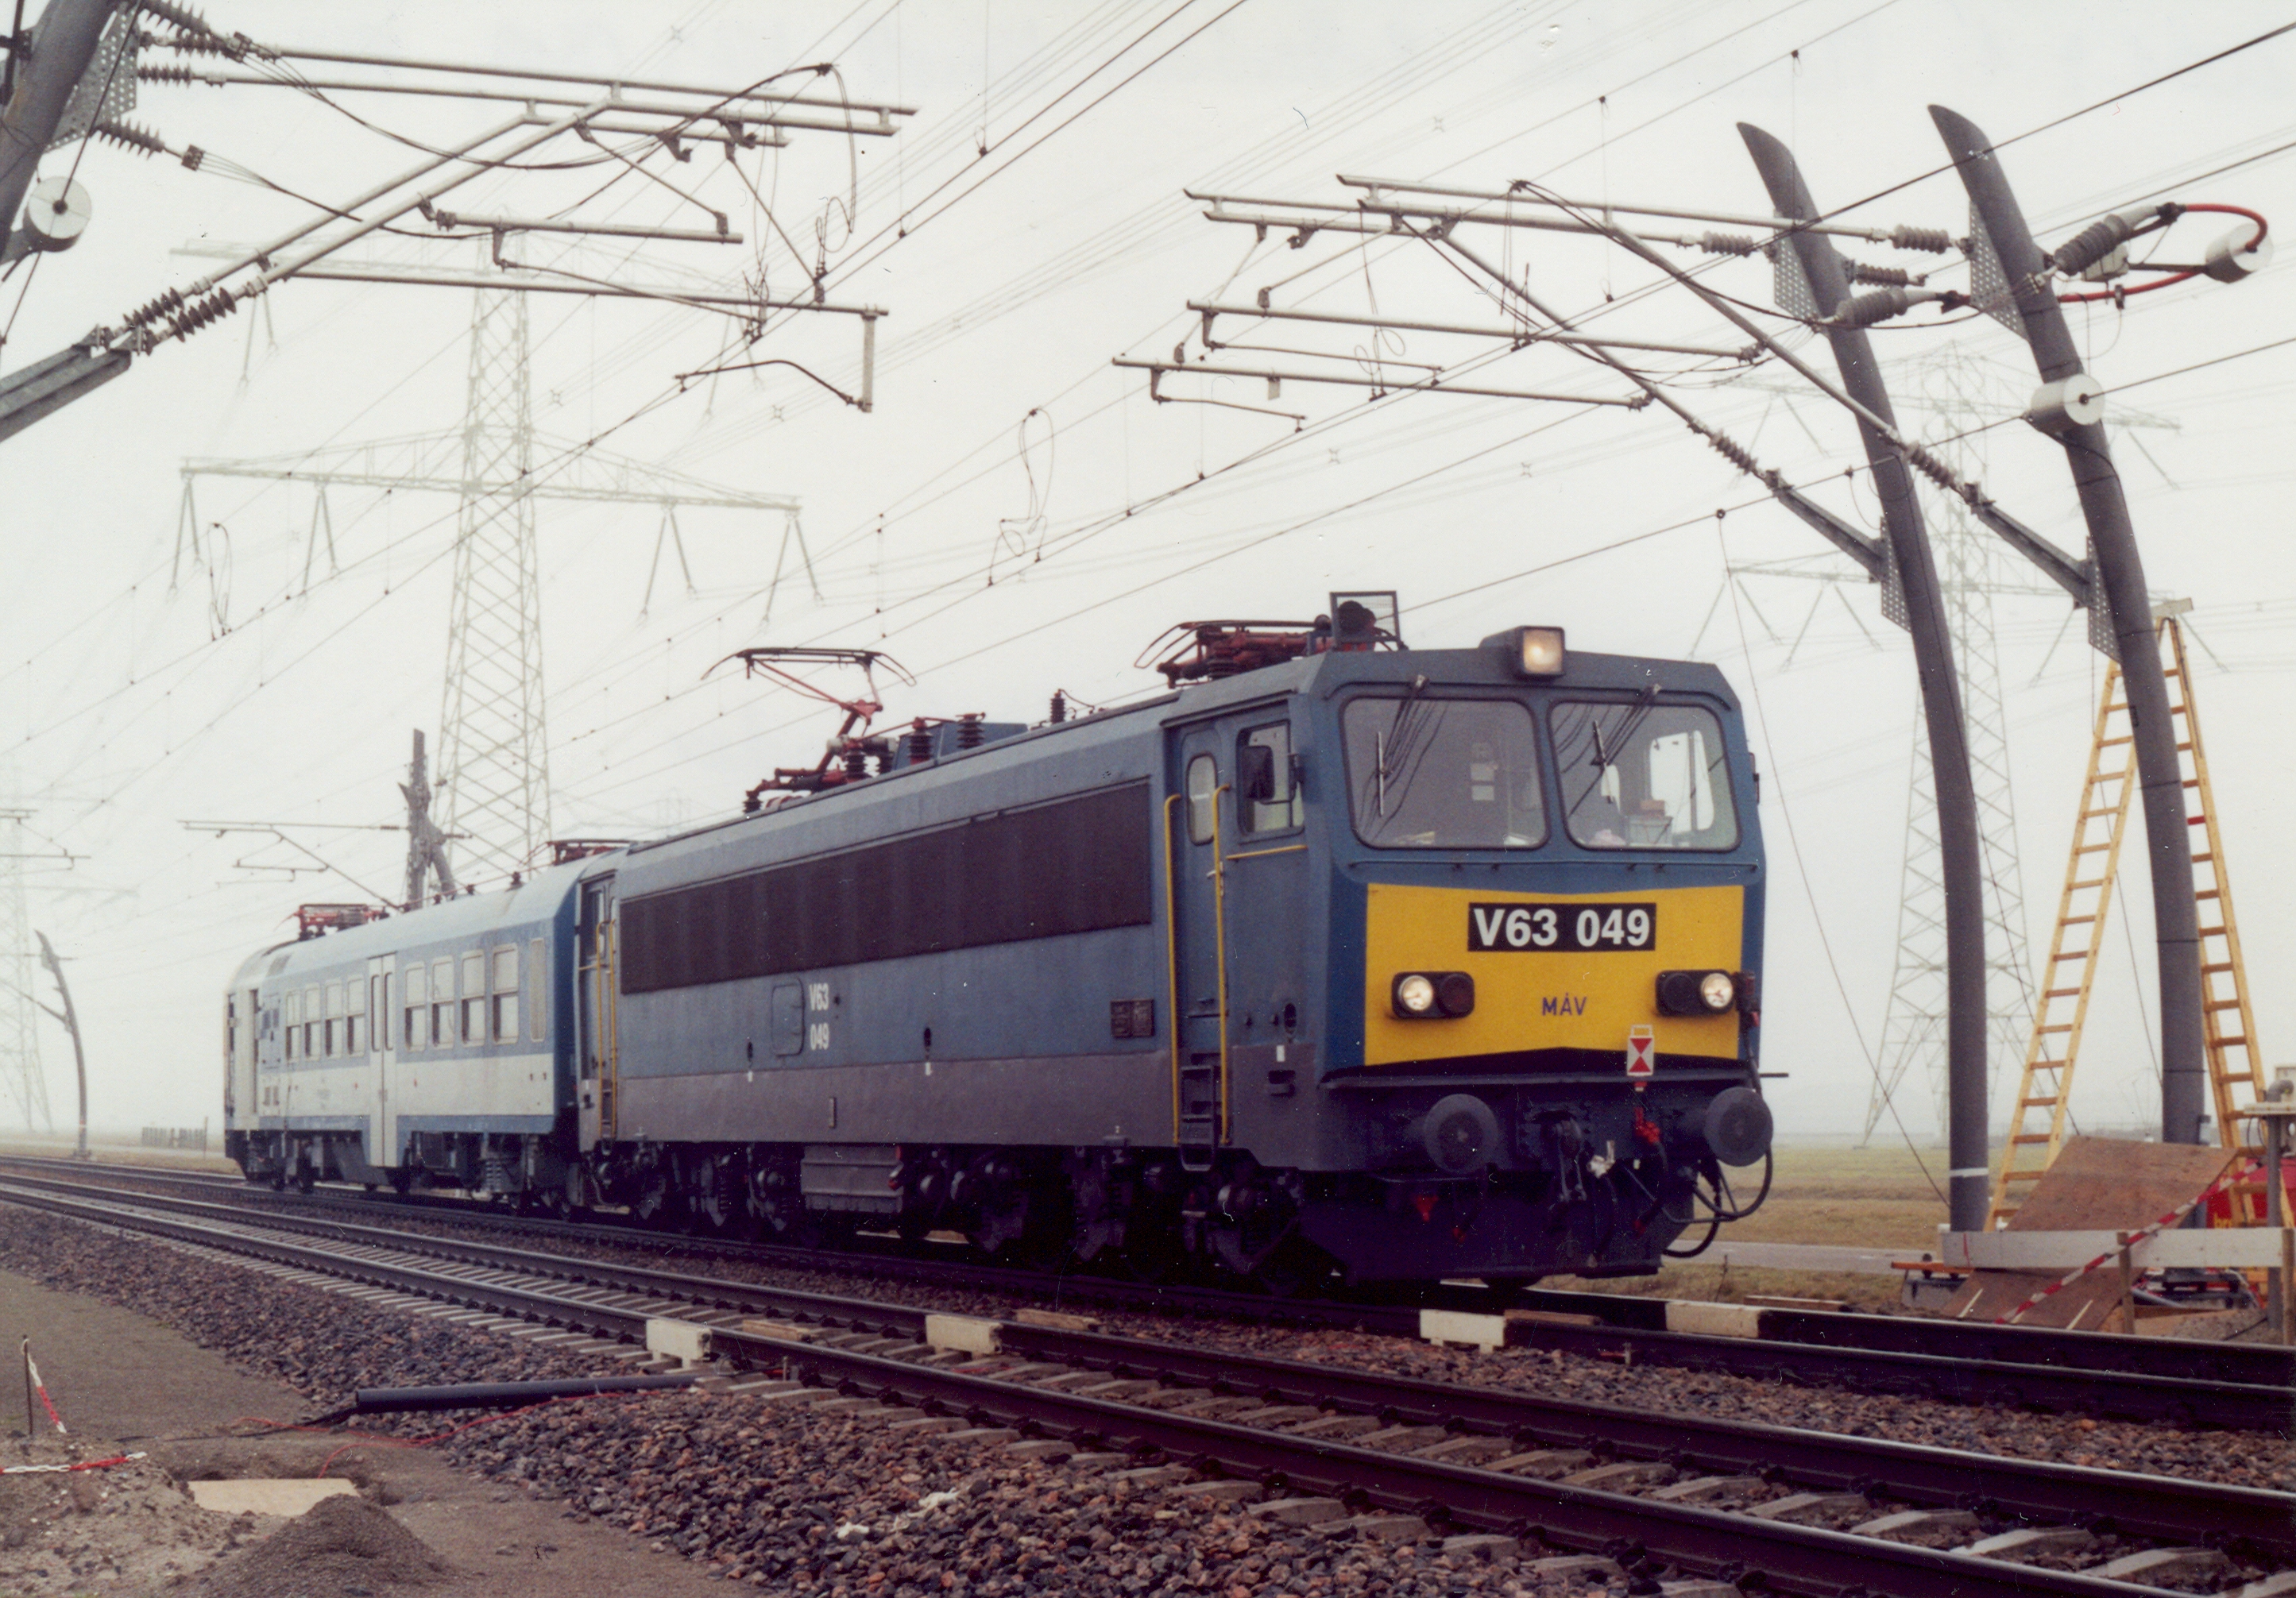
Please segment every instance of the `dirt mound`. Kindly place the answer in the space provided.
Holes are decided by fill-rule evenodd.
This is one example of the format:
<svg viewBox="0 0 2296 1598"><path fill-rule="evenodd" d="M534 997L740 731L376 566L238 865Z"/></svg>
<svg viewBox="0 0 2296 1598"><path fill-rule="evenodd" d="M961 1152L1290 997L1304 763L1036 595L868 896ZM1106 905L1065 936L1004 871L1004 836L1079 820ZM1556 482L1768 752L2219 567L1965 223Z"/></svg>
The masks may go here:
<svg viewBox="0 0 2296 1598"><path fill-rule="evenodd" d="M269 1537L221 1560L185 1590L192 1598L367 1598L399 1588L431 1586L453 1577L455 1569L375 1504L357 1496L327 1498Z"/></svg>

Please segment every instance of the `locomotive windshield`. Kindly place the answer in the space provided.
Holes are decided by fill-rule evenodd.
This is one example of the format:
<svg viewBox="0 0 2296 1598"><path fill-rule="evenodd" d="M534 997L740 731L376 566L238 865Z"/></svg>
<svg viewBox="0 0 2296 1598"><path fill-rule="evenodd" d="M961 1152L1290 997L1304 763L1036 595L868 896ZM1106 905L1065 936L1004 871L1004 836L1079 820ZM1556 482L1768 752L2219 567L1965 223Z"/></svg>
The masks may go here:
<svg viewBox="0 0 2296 1598"><path fill-rule="evenodd" d="M1437 848L1531 848L1546 837L1533 720L1527 708L1514 701L1447 699L1414 694L1401 698L1359 698L1348 702L1342 714L1354 823L1358 837L1373 847Z"/></svg>
<svg viewBox="0 0 2296 1598"><path fill-rule="evenodd" d="M1737 832L1720 728L1715 716L1701 708L1637 703L1565 702L1554 707L1551 724L1559 766L1566 828L1578 844L1595 848L1726 849L1736 846Z"/></svg>

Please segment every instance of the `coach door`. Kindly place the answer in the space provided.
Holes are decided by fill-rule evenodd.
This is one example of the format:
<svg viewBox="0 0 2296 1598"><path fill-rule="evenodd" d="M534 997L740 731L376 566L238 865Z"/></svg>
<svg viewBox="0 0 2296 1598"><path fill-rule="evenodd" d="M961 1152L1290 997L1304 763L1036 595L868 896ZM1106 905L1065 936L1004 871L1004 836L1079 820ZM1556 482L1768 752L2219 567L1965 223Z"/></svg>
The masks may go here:
<svg viewBox="0 0 2296 1598"><path fill-rule="evenodd" d="M386 956L370 959L366 964L365 1014L358 1021L366 1050L368 1068L375 1085L373 1099L373 1137L366 1152L370 1165L395 1167L400 1163L397 1109L391 1093L397 1052L394 958Z"/></svg>
<svg viewBox="0 0 2296 1598"><path fill-rule="evenodd" d="M1207 1169L1228 1134L1228 1078L1223 874L1220 857L1227 827L1224 814L1232 774L1226 770L1218 725L1202 723L1169 730L1167 737L1170 761L1165 808L1168 911L1173 933L1172 970L1174 1104L1177 1141L1184 1167Z"/></svg>
<svg viewBox="0 0 2296 1598"><path fill-rule="evenodd" d="M583 883L577 930L578 1107L581 1146L586 1148L617 1136L618 1037L617 922L613 876L606 875Z"/></svg>

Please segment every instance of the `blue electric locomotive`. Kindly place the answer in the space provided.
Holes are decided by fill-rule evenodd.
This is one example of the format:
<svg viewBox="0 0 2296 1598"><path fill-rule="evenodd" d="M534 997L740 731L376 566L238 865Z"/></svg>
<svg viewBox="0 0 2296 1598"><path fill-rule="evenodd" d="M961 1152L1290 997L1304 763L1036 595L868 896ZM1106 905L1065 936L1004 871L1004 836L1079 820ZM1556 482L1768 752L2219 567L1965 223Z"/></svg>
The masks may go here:
<svg viewBox="0 0 2296 1598"><path fill-rule="evenodd" d="M810 1242L866 1230L964 1233L988 1250L1152 1274L1191 1266L1268 1282L1646 1274L1685 1229L1740 1214L1726 1171L1766 1161L1771 1126L1757 1069L1763 874L1753 770L1735 698L1711 666L1565 651L1559 629L1518 628L1470 650L1403 650L1362 601L1334 602L1335 622L1192 624L1159 698L1030 728L964 721L890 739L851 736L807 787L756 814L548 869L509 892L459 899L256 956L232 986L230 1148L253 1177L449 1183L568 1208L615 1204L665 1223Z"/></svg>

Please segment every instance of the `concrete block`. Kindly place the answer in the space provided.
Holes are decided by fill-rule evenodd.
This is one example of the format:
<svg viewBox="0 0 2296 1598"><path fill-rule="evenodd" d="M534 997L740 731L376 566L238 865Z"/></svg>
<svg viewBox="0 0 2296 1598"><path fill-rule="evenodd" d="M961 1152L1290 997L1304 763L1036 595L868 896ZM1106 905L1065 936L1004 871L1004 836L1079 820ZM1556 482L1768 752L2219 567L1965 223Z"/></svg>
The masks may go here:
<svg viewBox="0 0 2296 1598"><path fill-rule="evenodd" d="M1693 1301L1669 1301L1666 1307L1666 1331L1700 1335L1759 1339L1762 1310L1749 1305Z"/></svg>
<svg viewBox="0 0 2296 1598"><path fill-rule="evenodd" d="M1021 1435L1016 1429L1003 1427L972 1427L960 1429L941 1434L946 1440L970 1442L988 1445L1009 1443L1018 1440Z"/></svg>
<svg viewBox="0 0 2296 1598"><path fill-rule="evenodd" d="M285 1518L299 1517L325 1497L355 1494L357 1489L351 1482L339 1478L316 1479L250 1479L191 1481L185 1484L194 1502L202 1509L231 1516L246 1512Z"/></svg>
<svg viewBox="0 0 2296 1598"><path fill-rule="evenodd" d="M1174 1496L1193 1502L1224 1505L1250 1502L1259 1498L1262 1490L1257 1482L1228 1480L1210 1480L1192 1483L1174 1488Z"/></svg>
<svg viewBox="0 0 2296 1598"><path fill-rule="evenodd" d="M1420 1313L1420 1335L1423 1340L1436 1344L1491 1351L1507 1346L1509 1323L1505 1315L1423 1307Z"/></svg>
<svg viewBox="0 0 2296 1598"><path fill-rule="evenodd" d="M832 1397L813 1405L814 1413L820 1414L841 1414L876 1410L880 1405L874 1397L852 1396L849 1397Z"/></svg>
<svg viewBox="0 0 2296 1598"><path fill-rule="evenodd" d="M1480 1533L1456 1536L1444 1539L1440 1551L1446 1555L1472 1558L1495 1563L1509 1562L1519 1557L1521 1551L1520 1542L1515 1538L1498 1534Z"/></svg>
<svg viewBox="0 0 2296 1598"><path fill-rule="evenodd" d="M1133 1455L1122 1452L1104 1450L1078 1453L1070 1455L1067 1463L1070 1470L1087 1471L1108 1471L1128 1463Z"/></svg>
<svg viewBox="0 0 2296 1598"><path fill-rule="evenodd" d="M1154 1381L1140 1379L1102 1380L1094 1384L1078 1387L1070 1389L1082 1396L1120 1401L1130 1401L1144 1394L1159 1390L1160 1384Z"/></svg>
<svg viewBox="0 0 2296 1598"><path fill-rule="evenodd" d="M923 1340L937 1350L958 1350L980 1356L993 1356L999 1351L997 1338L1000 1323L978 1317L938 1314L926 1315Z"/></svg>
<svg viewBox="0 0 2296 1598"><path fill-rule="evenodd" d="M1317 1525L1346 1518L1348 1511L1338 1499L1308 1496L1268 1500L1250 1505L1246 1512L1251 1518L1285 1526Z"/></svg>
<svg viewBox="0 0 2296 1598"><path fill-rule="evenodd" d="M1428 1425L1390 1427L1365 1434L1353 1439L1357 1446L1406 1454L1446 1440L1451 1434L1443 1427Z"/></svg>
<svg viewBox="0 0 2296 1598"><path fill-rule="evenodd" d="M2284 1571L2247 1585L2240 1590L2234 1598L2288 1598L2296 1593L2296 1571Z"/></svg>
<svg viewBox="0 0 2296 1598"><path fill-rule="evenodd" d="M1020 1458L1042 1460L1056 1463L1066 1460L1076 1452L1074 1445L1062 1438L1035 1438L1013 1442L1007 1447L1005 1453Z"/></svg>
<svg viewBox="0 0 2296 1598"><path fill-rule="evenodd" d="M881 1405L873 1418L882 1422L898 1423L926 1417L922 1410L914 1406L891 1405Z"/></svg>
<svg viewBox="0 0 2296 1598"><path fill-rule="evenodd" d="M1035 1307L1021 1307L1015 1312L1013 1318L1016 1323L1066 1332L1086 1333L1097 1332L1102 1323L1092 1317Z"/></svg>
<svg viewBox="0 0 2296 1598"><path fill-rule="evenodd" d="M1187 1467L1170 1463L1140 1467L1115 1472L1110 1479L1142 1490L1169 1487L1187 1480L1192 1473Z"/></svg>
<svg viewBox="0 0 2296 1598"><path fill-rule="evenodd" d="M676 1360L681 1366L692 1366L712 1358L712 1328L697 1323L669 1319L650 1317L646 1323L646 1349L649 1354Z"/></svg>
<svg viewBox="0 0 2296 1598"><path fill-rule="evenodd" d="M1045 1379L1034 1384L1046 1389L1072 1391L1105 1383L1111 1380L1104 1372L1093 1370L1070 1370Z"/></svg>
<svg viewBox="0 0 2296 1598"><path fill-rule="evenodd" d="M1700 1578L1662 1582L1659 1588L1663 1598L1743 1598L1742 1590L1734 1584L1713 1578Z"/></svg>

